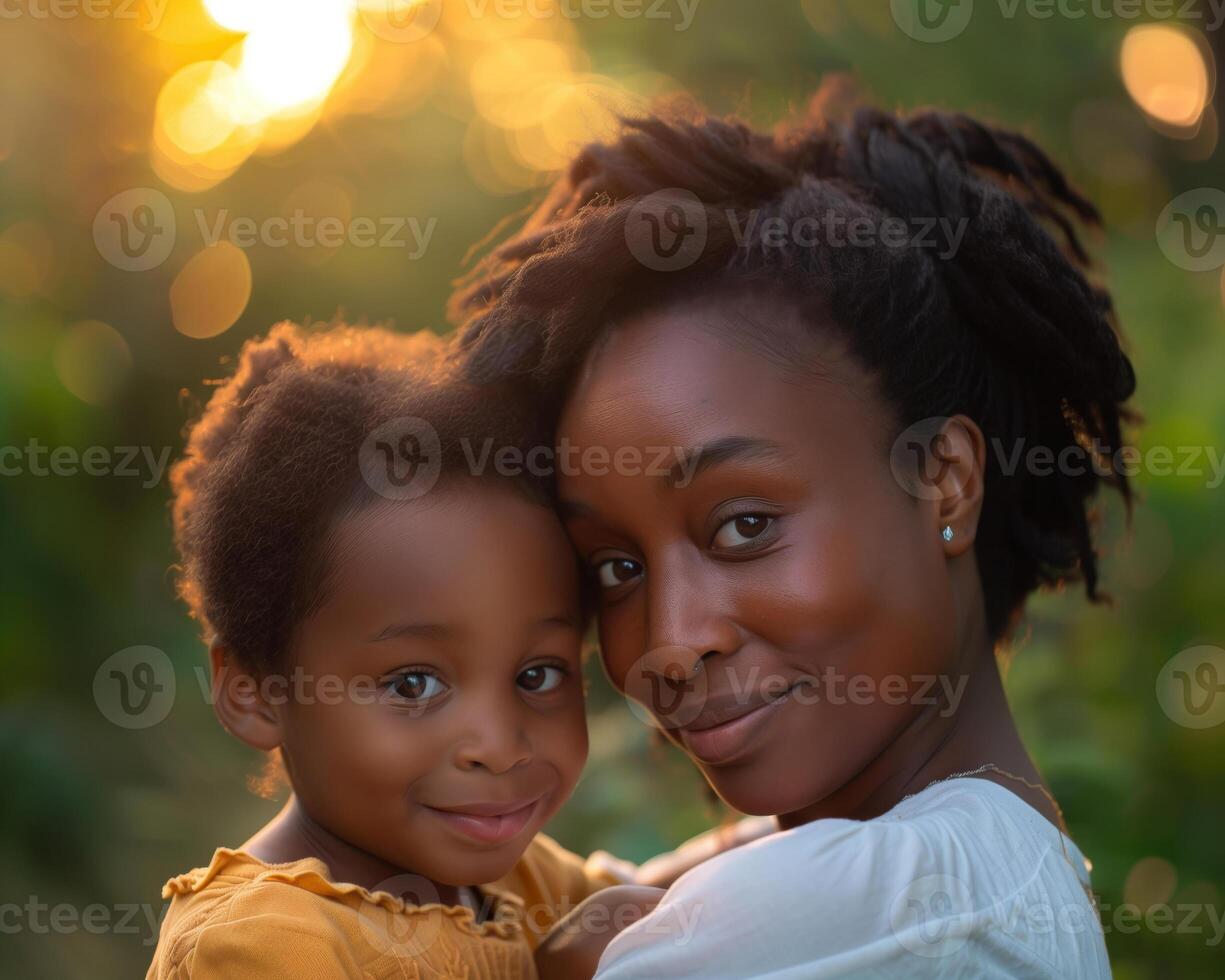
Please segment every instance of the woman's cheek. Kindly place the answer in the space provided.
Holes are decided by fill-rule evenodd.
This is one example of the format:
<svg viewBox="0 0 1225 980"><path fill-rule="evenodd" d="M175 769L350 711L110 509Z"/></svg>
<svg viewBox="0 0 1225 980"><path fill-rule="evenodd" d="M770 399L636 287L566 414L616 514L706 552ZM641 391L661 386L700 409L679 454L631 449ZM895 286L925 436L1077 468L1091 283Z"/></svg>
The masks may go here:
<svg viewBox="0 0 1225 980"><path fill-rule="evenodd" d="M599 635L600 653L606 673L615 688L621 693L625 694L625 680L635 661L646 652L642 647L642 635L623 607L614 610L604 609L599 612Z"/></svg>

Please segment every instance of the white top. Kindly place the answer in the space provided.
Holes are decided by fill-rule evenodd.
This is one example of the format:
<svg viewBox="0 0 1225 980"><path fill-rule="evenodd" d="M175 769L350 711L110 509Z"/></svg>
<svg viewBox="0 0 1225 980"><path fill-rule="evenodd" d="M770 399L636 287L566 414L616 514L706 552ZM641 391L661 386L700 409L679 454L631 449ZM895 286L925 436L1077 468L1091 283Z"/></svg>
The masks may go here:
<svg viewBox="0 0 1225 980"><path fill-rule="evenodd" d="M932 785L872 820L821 819L762 839L712 859L682 875L666 893L659 907L612 939L600 961L595 980L667 980L686 977L803 980L832 977L1098 978L1111 977L1101 927L1089 890L1088 864L1074 844L1020 797L996 783L980 778L953 778Z"/></svg>

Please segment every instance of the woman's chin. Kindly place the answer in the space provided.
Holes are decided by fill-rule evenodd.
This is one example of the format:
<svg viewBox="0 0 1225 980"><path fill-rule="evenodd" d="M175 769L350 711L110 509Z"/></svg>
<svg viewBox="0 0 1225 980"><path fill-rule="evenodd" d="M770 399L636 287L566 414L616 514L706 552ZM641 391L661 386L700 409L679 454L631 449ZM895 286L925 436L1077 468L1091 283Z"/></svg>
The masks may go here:
<svg viewBox="0 0 1225 980"><path fill-rule="evenodd" d="M708 783L724 803L743 814L751 816L765 816L782 815L803 810L820 802L833 788L827 789L783 783L758 770L754 772L749 766L736 770L725 768L713 769L700 765Z"/></svg>

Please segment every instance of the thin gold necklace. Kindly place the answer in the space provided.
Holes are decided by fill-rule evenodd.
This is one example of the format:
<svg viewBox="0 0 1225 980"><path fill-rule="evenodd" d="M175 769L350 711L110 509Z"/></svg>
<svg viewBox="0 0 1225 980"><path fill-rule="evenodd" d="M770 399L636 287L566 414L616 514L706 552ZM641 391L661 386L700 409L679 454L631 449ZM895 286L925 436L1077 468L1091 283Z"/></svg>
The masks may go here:
<svg viewBox="0 0 1225 980"><path fill-rule="evenodd" d="M1041 784L1029 780L1024 777L1006 770L993 763L988 762L972 770L953 773L930 782L924 789L955 778L975 776L987 771L993 771L1006 778L1014 780L1042 793L1051 804L1059 820L1058 827L1062 854L1065 860L1073 869L1091 905L1095 910L1098 908L1097 897L1091 886L1084 884L1066 848L1067 826L1061 807L1047 788ZM917 794L909 794L907 798Z"/></svg>
<svg viewBox="0 0 1225 980"><path fill-rule="evenodd" d="M1024 777L1006 770L993 763L987 762L975 769L963 772L957 772L930 782L926 788L954 778L974 776L989 770L1020 783L1043 794L1050 803L1056 814L1059 822L1058 828L1062 834L1067 834L1067 825L1061 808L1053 796L1044 785L1029 780Z"/></svg>

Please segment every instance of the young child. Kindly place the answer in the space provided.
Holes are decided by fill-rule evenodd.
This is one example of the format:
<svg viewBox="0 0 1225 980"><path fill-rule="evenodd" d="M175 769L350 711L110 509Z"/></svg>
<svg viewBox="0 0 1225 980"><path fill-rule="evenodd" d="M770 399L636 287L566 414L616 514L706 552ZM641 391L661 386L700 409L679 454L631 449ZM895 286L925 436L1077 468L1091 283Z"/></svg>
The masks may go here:
<svg viewBox="0 0 1225 980"><path fill-rule="evenodd" d="M588 751L579 653L586 620L575 560L542 479L475 466L482 445L529 447L533 428L507 391L496 397L448 381L444 343L433 336L341 328L310 334L286 323L243 348L235 375L215 391L172 475L181 593L209 637L215 711L224 728L244 742L278 757L293 791L282 812L238 848L218 847L210 863L169 880L162 894L172 900L147 978L398 977L534 977L533 951L561 917L592 895L623 914L602 917L609 929L623 926L652 902L659 889L628 886L623 864L595 856L584 861L539 832L575 786ZM710 846L681 853L650 876L662 885Z"/></svg>

